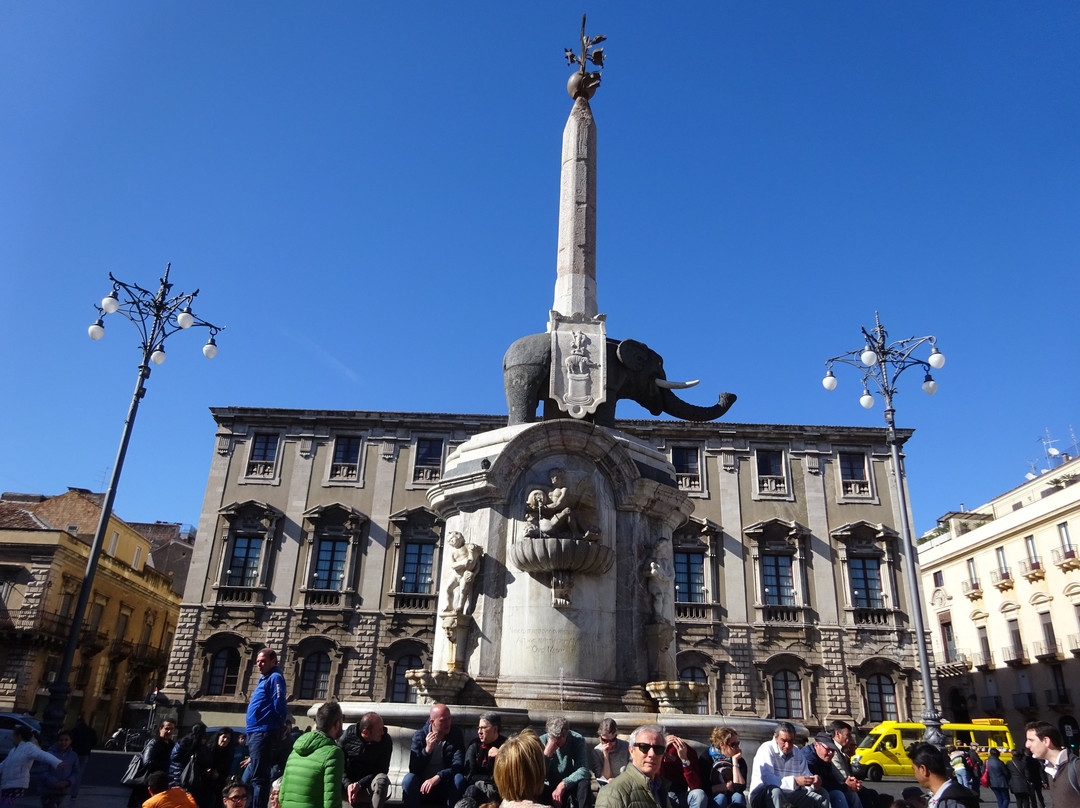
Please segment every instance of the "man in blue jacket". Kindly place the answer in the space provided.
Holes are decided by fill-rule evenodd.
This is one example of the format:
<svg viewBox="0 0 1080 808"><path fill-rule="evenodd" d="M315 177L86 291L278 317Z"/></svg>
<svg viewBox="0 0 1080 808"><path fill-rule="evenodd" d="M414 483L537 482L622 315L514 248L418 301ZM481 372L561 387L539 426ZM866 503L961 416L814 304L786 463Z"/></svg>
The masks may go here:
<svg viewBox="0 0 1080 808"><path fill-rule="evenodd" d="M462 793L465 784L464 771L465 747L463 735L460 729L452 726L452 719L449 708L444 704L434 704L430 709L428 722L412 737L409 771L402 780L403 808L419 808L422 802L453 808Z"/></svg>
<svg viewBox="0 0 1080 808"><path fill-rule="evenodd" d="M256 665L261 675L248 706L246 718L246 733L250 761L247 774L253 791L252 808L267 808L269 797L271 768L275 758L275 747L279 740L288 715L285 680L277 670L277 654L272 648L263 648L256 657Z"/></svg>

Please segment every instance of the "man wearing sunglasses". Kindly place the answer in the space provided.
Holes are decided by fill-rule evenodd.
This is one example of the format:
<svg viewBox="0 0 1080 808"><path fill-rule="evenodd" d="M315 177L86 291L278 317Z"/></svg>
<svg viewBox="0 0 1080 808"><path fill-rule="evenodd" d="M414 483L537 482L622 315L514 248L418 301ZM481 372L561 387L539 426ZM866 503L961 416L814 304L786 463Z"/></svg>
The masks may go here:
<svg viewBox="0 0 1080 808"><path fill-rule="evenodd" d="M810 772L805 757L794 747L795 729L790 722L780 722L774 731L773 739L762 744L755 755L750 780L750 808L829 808L829 797L819 789L821 779Z"/></svg>
<svg viewBox="0 0 1080 808"><path fill-rule="evenodd" d="M668 796L668 783L659 773L667 746L663 727L656 725L646 725L636 729L629 740L631 762L624 771L598 792L595 808L670 808Z"/></svg>
<svg viewBox="0 0 1080 808"><path fill-rule="evenodd" d="M597 732L600 743L590 751L591 768L601 788L623 771L630 763L630 752L628 743L618 738L618 726L614 719L607 717L600 722Z"/></svg>

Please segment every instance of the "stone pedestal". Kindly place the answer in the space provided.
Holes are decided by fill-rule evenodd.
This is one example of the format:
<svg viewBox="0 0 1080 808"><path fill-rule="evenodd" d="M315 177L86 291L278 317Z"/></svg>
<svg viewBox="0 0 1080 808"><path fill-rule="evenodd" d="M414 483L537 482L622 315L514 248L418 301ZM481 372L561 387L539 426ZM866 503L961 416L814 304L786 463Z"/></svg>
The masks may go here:
<svg viewBox="0 0 1080 808"><path fill-rule="evenodd" d="M436 640L432 670L458 670L474 679L470 687L487 689L484 693L466 691L465 698L474 703L492 702L501 707L545 707L556 710L648 710L645 684L661 676L674 678L674 643L660 641L661 625L674 626L673 581L650 575L650 565L666 544L669 558L671 531L686 520L693 508L687 496L678 490L673 469L665 456L619 432L589 423L563 419L515 426L479 435L462 445L448 459L442 480L428 492L431 505L446 521L446 531L457 531L484 550L475 584L474 603L467 635L440 633Z"/></svg>
<svg viewBox="0 0 1080 808"><path fill-rule="evenodd" d="M701 682L669 681L649 682L646 686L647 692L658 702L660 714L696 714L699 705L708 692L708 684Z"/></svg>
<svg viewBox="0 0 1080 808"><path fill-rule="evenodd" d="M461 671L447 670L429 670L420 669L406 671L406 679L428 703L437 703L456 702L459 695L469 680L469 675Z"/></svg>

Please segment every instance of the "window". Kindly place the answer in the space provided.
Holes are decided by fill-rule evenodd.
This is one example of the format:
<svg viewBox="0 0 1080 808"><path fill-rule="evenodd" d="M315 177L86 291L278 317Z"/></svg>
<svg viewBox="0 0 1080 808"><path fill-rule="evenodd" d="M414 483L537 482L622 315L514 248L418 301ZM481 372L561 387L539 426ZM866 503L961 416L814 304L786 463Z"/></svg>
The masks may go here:
<svg viewBox="0 0 1080 808"><path fill-rule="evenodd" d="M278 444L278 434L255 434L252 440L247 469L247 476L258 478L272 478L275 473Z"/></svg>
<svg viewBox="0 0 1080 808"><path fill-rule="evenodd" d="M416 455L413 474L413 482L430 483L438 482L441 477L443 446L443 440L436 438L418 438L416 442Z"/></svg>
<svg viewBox="0 0 1080 808"><path fill-rule="evenodd" d="M843 496L867 496L871 493L866 468L866 459L864 454L860 452L840 452L838 456Z"/></svg>
<svg viewBox="0 0 1080 808"><path fill-rule="evenodd" d="M240 653L234 648L225 648L216 652L211 659L209 667L207 690L207 696L235 696L238 681L240 664Z"/></svg>
<svg viewBox="0 0 1080 808"><path fill-rule="evenodd" d="M802 695L798 676L793 671L783 670L776 673L773 678L773 689L775 713L775 717L779 719L803 719Z"/></svg>
<svg viewBox="0 0 1080 808"><path fill-rule="evenodd" d="M326 699L329 692L329 685L331 665L329 654L322 652L317 652L309 655L303 660L298 698L305 700L321 700Z"/></svg>
<svg viewBox="0 0 1080 808"><path fill-rule="evenodd" d="M1014 654L1014 658L1019 658L1022 653L1022 639L1018 618L1012 618L1006 620L1011 644L1011 649Z"/></svg>
<svg viewBox="0 0 1080 808"><path fill-rule="evenodd" d="M1067 551L1072 549L1072 545L1067 522L1058 523L1058 529L1060 541L1060 545L1062 549Z"/></svg>
<svg viewBox="0 0 1080 808"><path fill-rule="evenodd" d="M1049 612L1042 612L1039 616L1045 644L1048 651L1056 651L1057 645L1055 632L1051 616Z"/></svg>
<svg viewBox="0 0 1080 808"><path fill-rule="evenodd" d="M979 580L974 559L969 558L966 562L968 573L969 581L974 589L978 589Z"/></svg>
<svg viewBox="0 0 1080 808"><path fill-rule="evenodd" d="M957 656L953 627L950 622L945 622L941 624L941 631L946 663L956 662Z"/></svg>
<svg viewBox="0 0 1080 808"><path fill-rule="evenodd" d="M995 554L999 571L1007 576L1008 566L1006 555L1003 547L996 547Z"/></svg>
<svg viewBox="0 0 1080 808"><path fill-rule="evenodd" d="M672 463L675 469L677 484L680 490L699 491L703 488L699 468L699 454L696 447L672 447L671 453L672 457Z"/></svg>
<svg viewBox="0 0 1080 808"><path fill-rule="evenodd" d="M935 571L933 574L933 583L935 587L942 587L944 584L944 577L942 571Z"/></svg>
<svg viewBox="0 0 1080 808"><path fill-rule="evenodd" d="M758 479L758 493L777 494L787 494L786 479L782 451L776 450L758 449L756 453L756 464Z"/></svg>
<svg viewBox="0 0 1080 808"><path fill-rule="evenodd" d="M399 592L413 594L430 594L432 590L433 576L433 562L435 545L427 543L408 542L403 547L403 561Z"/></svg>
<svg viewBox="0 0 1080 808"><path fill-rule="evenodd" d="M119 532L114 531L111 535L107 551L106 551L109 556L115 556L119 539Z"/></svg>
<svg viewBox="0 0 1080 808"><path fill-rule="evenodd" d="M764 604L772 605L795 606L794 584L792 570L792 557L787 555L766 555L761 557L763 576L763 586Z"/></svg>
<svg viewBox="0 0 1080 808"><path fill-rule="evenodd" d="M64 617L71 617L75 603L75 594L66 590L61 597L59 609L59 614Z"/></svg>
<svg viewBox="0 0 1080 808"><path fill-rule="evenodd" d="M898 715L896 703L895 684L889 677L881 674L870 675L867 681L868 713L868 720L872 722L879 722L889 720L898 721Z"/></svg>
<svg viewBox="0 0 1080 808"><path fill-rule="evenodd" d="M980 649L985 664L990 664L992 661L992 653L989 641L987 628L984 626L979 626L977 632Z"/></svg>
<svg viewBox="0 0 1080 808"><path fill-rule="evenodd" d="M851 558L848 562L852 591L852 603L857 608L867 608L880 609L884 607L882 595L880 571L880 560L876 558Z"/></svg>
<svg viewBox="0 0 1080 808"><path fill-rule="evenodd" d="M344 587L344 578L347 554L349 545L348 541L342 538L330 537L321 537L318 542L315 568L310 588L316 589L341 591Z"/></svg>
<svg viewBox="0 0 1080 808"><path fill-rule="evenodd" d="M130 617L130 612L123 611L119 614L114 631L114 639L118 641L123 641L127 632L127 628Z"/></svg>
<svg viewBox="0 0 1080 808"><path fill-rule="evenodd" d="M1038 559L1034 537L1033 535L1027 535L1024 539L1025 548L1029 561L1037 563Z"/></svg>
<svg viewBox="0 0 1080 808"><path fill-rule="evenodd" d="M133 553L132 568L138 570L142 555L142 546L136 546Z"/></svg>
<svg viewBox="0 0 1080 808"><path fill-rule="evenodd" d="M707 675L702 667L694 666L683 667L679 674L679 680L689 682L707 682Z"/></svg>
<svg viewBox="0 0 1080 808"><path fill-rule="evenodd" d="M674 557L676 602L705 603L704 580L704 556L699 553L675 552Z"/></svg>
<svg viewBox="0 0 1080 808"><path fill-rule="evenodd" d="M331 465L329 479L333 481L356 481L359 477L360 457L363 441L362 437L348 436L342 436L335 439L333 459Z"/></svg>
<svg viewBox="0 0 1080 808"><path fill-rule="evenodd" d="M91 606L86 621L87 632L96 633L99 629L105 605L102 601L96 601Z"/></svg>
<svg viewBox="0 0 1080 808"><path fill-rule="evenodd" d="M397 703L416 703L418 693L409 683L405 676L406 671L423 668L422 662L419 656L413 655L408 655L400 658L394 663L392 688L389 701Z"/></svg>
<svg viewBox="0 0 1080 808"><path fill-rule="evenodd" d="M231 555L226 573L226 586L249 587L257 586L259 578L259 563L263 540L263 536L237 536L234 541Z"/></svg>

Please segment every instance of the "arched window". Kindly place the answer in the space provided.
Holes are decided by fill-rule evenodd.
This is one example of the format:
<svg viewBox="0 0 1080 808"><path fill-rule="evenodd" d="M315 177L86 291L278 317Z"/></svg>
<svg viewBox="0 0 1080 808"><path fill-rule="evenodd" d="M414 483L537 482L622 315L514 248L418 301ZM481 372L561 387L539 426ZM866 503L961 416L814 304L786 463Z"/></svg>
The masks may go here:
<svg viewBox="0 0 1080 808"><path fill-rule="evenodd" d="M327 698L329 691L329 683L331 664L329 654L322 652L317 652L309 655L304 659L301 672L301 679L298 697L303 700L317 700Z"/></svg>
<svg viewBox="0 0 1080 808"><path fill-rule="evenodd" d="M234 696L236 692L240 663L240 653L234 648L224 648L215 653L211 659L207 687L207 696Z"/></svg>
<svg viewBox="0 0 1080 808"><path fill-rule="evenodd" d="M701 667L693 666L683 667L679 674L680 680L690 682L707 682L707 676L705 672Z"/></svg>
<svg viewBox="0 0 1080 808"><path fill-rule="evenodd" d="M409 683L405 676L405 671L422 668L423 664L421 658L415 655L407 655L400 658L394 663L392 689L390 696L390 701L400 703L417 703L417 692Z"/></svg>
<svg viewBox="0 0 1080 808"><path fill-rule="evenodd" d="M799 678L794 672L787 670L782 670L773 675L773 690L775 713L775 717L779 719L803 719L802 693Z"/></svg>
<svg viewBox="0 0 1080 808"><path fill-rule="evenodd" d="M874 674L869 677L867 681L868 711L868 721L879 722L887 720L898 720L898 714L896 701L895 684L888 676L881 674Z"/></svg>

